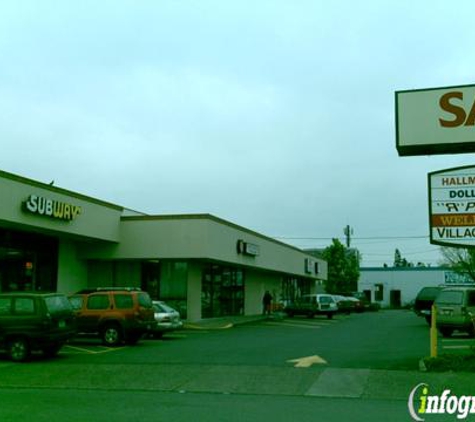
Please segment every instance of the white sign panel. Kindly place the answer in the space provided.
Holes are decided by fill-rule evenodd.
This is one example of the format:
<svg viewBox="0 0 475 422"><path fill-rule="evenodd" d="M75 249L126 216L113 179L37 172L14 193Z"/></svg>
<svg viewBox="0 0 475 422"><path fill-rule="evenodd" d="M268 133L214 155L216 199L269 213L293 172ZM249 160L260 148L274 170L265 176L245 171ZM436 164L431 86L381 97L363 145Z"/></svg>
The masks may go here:
<svg viewBox="0 0 475 422"><path fill-rule="evenodd" d="M396 92L396 146L400 156L456 153L475 152L475 85L460 86Z"/></svg>
<svg viewBox="0 0 475 422"><path fill-rule="evenodd" d="M429 209L430 219L431 243L450 246L475 246L475 166L466 166L433 172L428 174L429 184Z"/></svg>

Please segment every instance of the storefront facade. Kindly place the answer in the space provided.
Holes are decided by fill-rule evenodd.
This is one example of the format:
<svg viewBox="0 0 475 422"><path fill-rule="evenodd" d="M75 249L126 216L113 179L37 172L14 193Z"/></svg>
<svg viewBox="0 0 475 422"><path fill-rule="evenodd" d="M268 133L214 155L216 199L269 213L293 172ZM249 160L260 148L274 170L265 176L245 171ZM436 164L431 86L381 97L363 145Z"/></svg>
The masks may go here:
<svg viewBox="0 0 475 422"><path fill-rule="evenodd" d="M299 295L313 292L327 277L326 262L311 256L298 249L208 214L153 216L131 211L119 206L8 173L0 171L0 291L32 290L43 291L58 291L69 294L87 287L104 287L135 286L147 290L153 298L165 300L180 310L187 319L194 320L231 315L245 315L261 313L262 308L261 299L266 290L270 290L277 302L285 302Z"/></svg>

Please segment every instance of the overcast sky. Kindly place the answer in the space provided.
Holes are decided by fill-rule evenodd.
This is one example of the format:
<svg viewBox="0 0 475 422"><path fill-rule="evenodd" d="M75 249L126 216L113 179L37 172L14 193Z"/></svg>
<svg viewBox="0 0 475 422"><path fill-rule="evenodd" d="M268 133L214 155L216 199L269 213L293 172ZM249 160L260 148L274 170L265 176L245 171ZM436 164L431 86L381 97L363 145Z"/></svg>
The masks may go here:
<svg viewBox="0 0 475 422"><path fill-rule="evenodd" d="M0 1L0 169L74 191L151 214L209 213L299 247L326 247L334 237L344 240L343 229L347 224L354 228L352 244L363 254L362 266L393 264L395 247L410 261L436 264L440 259L438 247L429 243L427 172L474 163L472 154L399 158L395 148L394 91L474 83L475 2L471 1L377 1L277 0L45 1Z"/></svg>

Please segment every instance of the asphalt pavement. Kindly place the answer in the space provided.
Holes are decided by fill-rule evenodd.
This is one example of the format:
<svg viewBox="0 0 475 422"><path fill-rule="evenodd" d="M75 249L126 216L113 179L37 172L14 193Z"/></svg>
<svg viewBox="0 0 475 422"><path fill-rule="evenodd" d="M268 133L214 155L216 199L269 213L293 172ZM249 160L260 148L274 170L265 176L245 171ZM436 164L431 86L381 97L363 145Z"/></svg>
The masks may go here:
<svg viewBox="0 0 475 422"><path fill-rule="evenodd" d="M250 421L268 419L275 421L375 421L383 419L387 422L409 420L408 401L412 390L423 383L436 395L449 388L454 396L475 396L473 373L453 372L436 373L420 371L413 363L410 370L386 363L404 351L411 361L425 350L427 329L413 314L403 311L376 314L341 316L330 322L325 319L282 319L282 315L227 318L187 324L184 330L161 340L142 341L134 347L106 348L97 340L80 339L64 348L56 359L33 358L31 362L19 364L0 359L0 421L16 421L22 416L35 414L34 421L132 421L150 417L154 420L193 421ZM305 354L312 351L321 352L330 362L306 359ZM429 415L425 420L458 420L454 415ZM373 357L380 359L373 365L365 365ZM269 344L281 346L280 350L269 348ZM389 357L380 356L385 350ZM361 358L374 351L367 359ZM303 359L288 359L299 356Z"/></svg>

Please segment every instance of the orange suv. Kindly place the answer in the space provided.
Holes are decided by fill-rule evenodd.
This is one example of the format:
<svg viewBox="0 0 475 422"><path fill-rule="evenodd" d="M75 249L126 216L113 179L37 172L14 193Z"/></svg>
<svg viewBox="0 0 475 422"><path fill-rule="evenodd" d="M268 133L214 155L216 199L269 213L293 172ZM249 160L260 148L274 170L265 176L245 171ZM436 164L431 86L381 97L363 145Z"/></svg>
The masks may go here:
<svg viewBox="0 0 475 422"><path fill-rule="evenodd" d="M123 342L132 345L137 343L143 334L152 331L155 325L153 305L150 296L145 292L135 288L98 288L83 290L69 297L71 303L76 315L77 333L98 334L106 346L117 346Z"/></svg>

